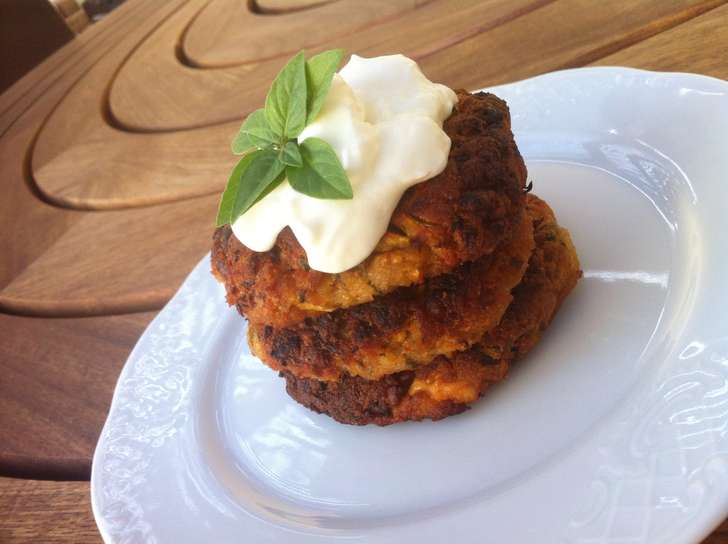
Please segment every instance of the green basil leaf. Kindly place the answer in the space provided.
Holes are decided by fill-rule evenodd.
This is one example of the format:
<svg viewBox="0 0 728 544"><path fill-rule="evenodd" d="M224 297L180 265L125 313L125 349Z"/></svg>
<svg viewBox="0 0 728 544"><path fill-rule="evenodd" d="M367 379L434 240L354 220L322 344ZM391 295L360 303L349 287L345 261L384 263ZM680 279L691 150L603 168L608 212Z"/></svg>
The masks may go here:
<svg viewBox="0 0 728 544"><path fill-rule="evenodd" d="M327 142L318 138L308 138L298 146L303 160L303 167L286 166L286 173L290 185L297 191L315 198L330 199L353 199L353 191L347 175L333 149Z"/></svg>
<svg viewBox="0 0 728 544"><path fill-rule="evenodd" d="M251 153L241 158L236 165L230 174L229 179L220 201L216 222L216 226L219 227L231 223L232 210L236 199L239 188L242 175L247 168L254 157L255 153Z"/></svg>
<svg viewBox="0 0 728 544"><path fill-rule="evenodd" d="M270 185L283 180L281 176L286 166L278 160L278 153L271 149L255 151L244 156L238 163L232 172L220 203L217 220L217 226L232 223L271 190Z"/></svg>
<svg viewBox="0 0 728 544"><path fill-rule="evenodd" d="M336 49L323 52L309 59L306 63L307 103L307 123L311 122L319 112L323 104L330 87L333 76L342 60L344 53L344 49Z"/></svg>
<svg viewBox="0 0 728 544"><path fill-rule="evenodd" d="M282 170L272 183L271 183L263 190L250 207L251 207L261 200L266 196L279 185L282 181L286 179L286 175L285 170Z"/></svg>
<svg viewBox="0 0 728 544"><path fill-rule="evenodd" d="M241 154L253 148L258 148L262 149L279 142L280 138L274 134L268 123L263 109L258 109L249 115L243 123L237 135L230 146L234 154Z"/></svg>
<svg viewBox="0 0 728 544"><path fill-rule="evenodd" d="M265 149L252 153L253 158L248 166L241 174L239 187L231 213L231 223L246 212L252 205L256 203L270 185L275 182L286 166L279 161L277 152L271 149Z"/></svg>
<svg viewBox="0 0 728 544"><path fill-rule="evenodd" d="M265 105L265 116L269 125L275 134L288 138L294 138L300 134L306 124L306 99L307 95L304 53L300 52L290 60L276 77L267 95Z"/></svg>
<svg viewBox="0 0 728 544"><path fill-rule="evenodd" d="M231 143L231 149L232 153L236 155L240 155L244 154L249 151L256 149L257 147L250 138L248 134L239 131Z"/></svg>
<svg viewBox="0 0 728 544"><path fill-rule="evenodd" d="M280 155L280 161L289 166L300 167L304 164L299 150L298 145L295 141L288 141L285 145L281 150Z"/></svg>

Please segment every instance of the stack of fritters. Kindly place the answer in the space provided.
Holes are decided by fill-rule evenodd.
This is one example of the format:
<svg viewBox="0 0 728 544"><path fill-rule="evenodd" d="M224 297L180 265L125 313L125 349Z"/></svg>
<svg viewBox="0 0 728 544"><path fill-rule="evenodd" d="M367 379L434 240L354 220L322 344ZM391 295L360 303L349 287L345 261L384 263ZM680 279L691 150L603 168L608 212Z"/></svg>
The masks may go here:
<svg viewBox="0 0 728 544"><path fill-rule="evenodd" d="M567 231L557 225L552 212L543 201L525 193L526 169L512 136L507 105L493 94L458 92L459 101L443 128L453 141L447 166L439 176L408 189L396 208L388 230L372 254L358 266L335 275L309 269L305 253L289 228L282 231L273 249L260 253L248 249L236 239L228 225L215 231L212 264L214 274L226 285L227 297L249 321L249 341L252 352L284 378L289 395L302 404L345 423L384 425L404 420L437 419L463 411L493 383L503 380L512 361L526 353L534 344L580 276L578 260Z"/></svg>

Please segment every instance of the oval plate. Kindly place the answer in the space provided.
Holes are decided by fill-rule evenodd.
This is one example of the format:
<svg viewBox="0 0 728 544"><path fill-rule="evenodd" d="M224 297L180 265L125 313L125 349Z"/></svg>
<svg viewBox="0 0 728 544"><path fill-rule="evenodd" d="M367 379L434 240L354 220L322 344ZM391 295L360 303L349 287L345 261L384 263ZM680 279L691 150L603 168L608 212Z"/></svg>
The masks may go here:
<svg viewBox="0 0 728 544"><path fill-rule="evenodd" d="M223 288L212 278L206 256L143 334L124 367L94 457L91 483L93 511L106 542L412 542L498 542L651 543L699 541L728 513L728 299L727 204L728 83L703 76L646 72L622 68L587 68L553 73L491 89L509 102L515 135L537 193L554 208L561 224L571 231L585 274L537 348L515 368L512 375L466 413L440 422L406 423L385 428L345 426L304 409L286 396L283 381L249 354L245 340L245 321L225 304Z"/></svg>

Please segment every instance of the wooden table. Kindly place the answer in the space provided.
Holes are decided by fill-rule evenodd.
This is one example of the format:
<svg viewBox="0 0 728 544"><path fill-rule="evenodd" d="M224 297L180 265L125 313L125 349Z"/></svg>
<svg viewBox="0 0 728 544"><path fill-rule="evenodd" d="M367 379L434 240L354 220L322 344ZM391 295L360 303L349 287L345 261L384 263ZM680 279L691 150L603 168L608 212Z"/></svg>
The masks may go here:
<svg viewBox="0 0 728 544"><path fill-rule="evenodd" d="M474 88L515 80L553 70L592 64L624 65L656 70L697 72L728 79L728 7L724 0L580 1L558 0L256 0L130 0L107 18L87 30L0 96L0 383L0 542L99 542L87 498L90 461L118 373L136 339L209 246L218 196L233 162L227 146L242 117L262 103L267 86L285 58L305 46L311 52L336 46L368 56L399 51L417 59L430 78L453 87ZM706 541L728 543L727 522Z"/></svg>

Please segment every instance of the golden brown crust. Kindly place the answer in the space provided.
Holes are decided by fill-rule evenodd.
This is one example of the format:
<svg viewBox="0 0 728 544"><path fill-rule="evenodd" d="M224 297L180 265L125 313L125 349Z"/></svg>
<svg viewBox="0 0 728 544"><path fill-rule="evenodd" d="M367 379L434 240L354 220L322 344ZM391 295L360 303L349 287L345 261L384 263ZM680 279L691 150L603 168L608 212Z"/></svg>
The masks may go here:
<svg viewBox="0 0 728 544"><path fill-rule="evenodd" d="M314 379L298 378L289 372L281 372L280 376L286 379L286 390L293 399L318 413L324 413L343 423L358 425L370 424L387 425L402 421L437 420L465 411L470 403L478 398L490 384L499 382L505 377L510 365L510 359L493 360L474 348L456 354L451 358L439 357L431 364L414 371L403 371L372 380L346 375L336 382L326 382ZM444 395L432 394L428 386L444 391ZM417 387L418 382L426 387Z"/></svg>
<svg viewBox="0 0 728 544"><path fill-rule="evenodd" d="M513 291L514 299L499 326L480 340L479 347L487 355L494 358L508 357L517 359L530 350L540 338L541 333L547 326L561 303L573 289L581 276L581 272L577 254L568 231L558 225L552 210L544 201L530 194L527 201L528 211L534 222L534 237L536 246L529 262L529 267L521 282Z"/></svg>
<svg viewBox="0 0 728 544"><path fill-rule="evenodd" d="M564 299L576 284L581 275L577 256L568 232L557 225L549 207L537 197L528 196L528 209L534 221L536 245L523 280L514 291L514 299L500 324L473 347L449 357L438 357L427 366L386 376L378 380L371 380L345 375L337 382L322 382L314 379L298 378L289 372L282 372L289 395L302 404L319 413L326 413L340 422L361 425L370 423L385 425L407 420L438 419L462 412L491 385L504 379L512 362L524 356L536 343Z"/></svg>
<svg viewBox="0 0 728 544"><path fill-rule="evenodd" d="M212 261L213 274L226 285L227 300L251 321L278 326L287 326L319 314L368 302L399 287L420 284L427 278L450 272L459 265L492 253L499 244L511 237L524 207L525 166L512 137L508 108L504 102L492 94L482 93L473 95L460 90L456 108L443 126L452 141L447 167L441 174L406 191L394 212L388 230L370 257L356 267L339 274L329 274L309 269L304 251L288 227L281 232L273 249L259 253L248 249L237 240L228 226L217 229L213 238Z"/></svg>
<svg viewBox="0 0 728 544"><path fill-rule="evenodd" d="M330 381L338 380L343 373L374 380L386 375L428 364L439 355L447 355L466 349L499 323L511 300L511 290L521 281L534 245L531 219L524 209L516 235L494 253L462 265L452 272L429 279L421 285L401 288L368 303L328 313L289 327L279 328L264 324L249 323L249 342L251 351L274 370L286 370L299 377L309 377Z"/></svg>

